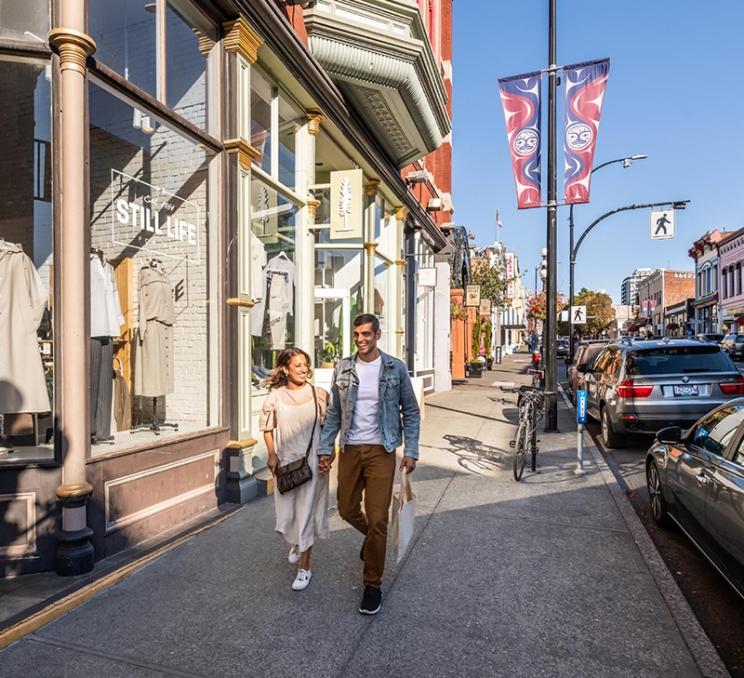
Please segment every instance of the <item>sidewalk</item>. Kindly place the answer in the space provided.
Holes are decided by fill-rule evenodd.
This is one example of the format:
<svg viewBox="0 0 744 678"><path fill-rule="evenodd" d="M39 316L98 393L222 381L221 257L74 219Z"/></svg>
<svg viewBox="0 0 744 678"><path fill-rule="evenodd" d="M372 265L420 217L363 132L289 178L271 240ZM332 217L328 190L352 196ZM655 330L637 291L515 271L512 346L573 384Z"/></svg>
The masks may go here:
<svg viewBox="0 0 744 678"><path fill-rule="evenodd" d="M389 557L384 586L384 608L376 618L363 617L356 611L361 593L360 536L332 513L330 540L316 545L311 586L299 594L289 589L293 574L283 541L273 533L273 501L268 497L247 505L221 523L202 532L78 608L0 652L0 676L299 676L623 676L682 676L723 675L714 665L701 671L651 573L601 468L587 454L585 477L575 477L575 431L570 410L560 403L560 434L541 435L540 473L526 472L521 484L512 480L509 444L517 409L491 400L504 395L491 385L498 380L527 380L519 374L526 356L509 356L499 370L429 399L422 434L421 461L413 479L419 502L414 546L399 567Z"/></svg>

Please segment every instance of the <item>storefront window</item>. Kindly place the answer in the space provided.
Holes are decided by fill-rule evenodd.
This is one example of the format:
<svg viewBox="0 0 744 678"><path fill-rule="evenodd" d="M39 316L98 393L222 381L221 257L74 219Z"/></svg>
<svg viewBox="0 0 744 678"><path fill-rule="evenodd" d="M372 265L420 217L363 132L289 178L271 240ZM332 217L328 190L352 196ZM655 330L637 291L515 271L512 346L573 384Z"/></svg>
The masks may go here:
<svg viewBox="0 0 744 678"><path fill-rule="evenodd" d="M271 114L272 88L268 82L255 68L251 74L251 145L259 151L256 162L261 169L270 174L272 162Z"/></svg>
<svg viewBox="0 0 744 678"><path fill-rule="evenodd" d="M279 159L278 178L281 183L288 187L295 187L295 154L296 134L299 128L299 117L297 113L284 99L279 97Z"/></svg>
<svg viewBox="0 0 744 678"><path fill-rule="evenodd" d="M210 349L215 349L218 337L209 317L215 288L213 258L208 217L209 157L200 145L171 130L164 122L153 118L147 129L138 124L143 114L122 99L92 83L89 87L90 143L91 310L90 327L91 365L90 381L92 450L94 454L151 441L153 437L195 431L210 425Z"/></svg>
<svg viewBox="0 0 744 678"><path fill-rule="evenodd" d="M95 58L101 61L135 85L153 95L157 94L156 85L157 60L156 51L156 3L139 0L119 0L114 3L97 1L88 3L88 15L89 29L97 44Z"/></svg>
<svg viewBox="0 0 744 678"><path fill-rule="evenodd" d="M418 287L416 310L416 337L415 368L417 372L433 368L433 314L434 290L430 287Z"/></svg>
<svg viewBox="0 0 744 678"><path fill-rule="evenodd" d="M320 367L331 367L342 357L351 353L351 323L360 311L362 303L362 252L353 250L316 249L315 260L315 314L314 325L315 349L314 364Z"/></svg>
<svg viewBox="0 0 744 678"><path fill-rule="evenodd" d="M296 281L295 258L295 220L297 208L288 198L254 175L251 181L251 231L249 247L251 278L251 294L255 304L250 313L252 356L253 384L259 387L272 370L279 352L295 343L295 287Z"/></svg>
<svg viewBox="0 0 744 678"><path fill-rule="evenodd" d="M54 338L52 328L52 213L50 68L46 62L0 57L0 118L4 122L0 127L0 177L0 337L0 463L53 460L53 368Z"/></svg>
<svg viewBox="0 0 744 678"><path fill-rule="evenodd" d="M0 0L0 37L18 40L42 43L46 42L48 32L50 27L49 0Z"/></svg>
<svg viewBox="0 0 744 678"><path fill-rule="evenodd" d="M388 352L393 344L389 334L389 329L394 325L393 320L388 311L390 307L388 294L389 284L390 266L383 260L376 256L375 261L374 290L374 305L372 311L380 320L380 327L382 334L379 342L379 346L382 351Z"/></svg>

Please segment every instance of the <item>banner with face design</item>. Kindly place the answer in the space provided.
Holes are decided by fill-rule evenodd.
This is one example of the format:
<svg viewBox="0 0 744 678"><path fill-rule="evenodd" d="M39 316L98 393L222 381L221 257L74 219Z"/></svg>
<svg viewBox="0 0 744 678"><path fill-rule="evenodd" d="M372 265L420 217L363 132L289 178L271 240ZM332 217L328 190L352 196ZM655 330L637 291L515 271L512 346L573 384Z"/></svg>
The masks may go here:
<svg viewBox="0 0 744 678"><path fill-rule="evenodd" d="M518 208L532 208L541 206L541 185L540 160L541 136L540 132L541 118L541 98L540 94L541 74L537 72L498 80L505 118L508 141L516 187Z"/></svg>
<svg viewBox="0 0 744 678"><path fill-rule="evenodd" d="M566 204L589 203L591 173L603 102L609 71L609 59L570 66L564 68L565 98L564 155L565 169L564 187Z"/></svg>

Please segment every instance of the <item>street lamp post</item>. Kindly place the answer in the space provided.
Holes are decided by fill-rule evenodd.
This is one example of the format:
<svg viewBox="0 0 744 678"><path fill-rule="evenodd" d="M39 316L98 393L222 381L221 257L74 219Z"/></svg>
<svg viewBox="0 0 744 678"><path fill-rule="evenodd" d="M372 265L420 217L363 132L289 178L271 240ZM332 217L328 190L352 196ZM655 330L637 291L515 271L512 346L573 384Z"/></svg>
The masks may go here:
<svg viewBox="0 0 744 678"><path fill-rule="evenodd" d="M606 212L592 222L583 232L576 243L575 247L571 247L570 260L570 264L571 270L573 270L578 252L582 243L589 233L602 221L608 217L617 213L625 211L667 206L671 205L673 209L685 209L690 200L678 200L676 201L665 201L641 204L634 204L613 209ZM569 318L572 316L569 310Z"/></svg>
<svg viewBox="0 0 744 678"><path fill-rule="evenodd" d="M574 280L575 264L573 256L570 256L569 269L569 349L570 360L572 363L574 356L573 317L571 310L573 305L574 293ZM624 169L632 165L632 161L646 159L648 156L644 154L637 154L604 162L593 168L591 174L609 165L623 162ZM569 208L569 243L570 253L574 252L574 204L572 203Z"/></svg>

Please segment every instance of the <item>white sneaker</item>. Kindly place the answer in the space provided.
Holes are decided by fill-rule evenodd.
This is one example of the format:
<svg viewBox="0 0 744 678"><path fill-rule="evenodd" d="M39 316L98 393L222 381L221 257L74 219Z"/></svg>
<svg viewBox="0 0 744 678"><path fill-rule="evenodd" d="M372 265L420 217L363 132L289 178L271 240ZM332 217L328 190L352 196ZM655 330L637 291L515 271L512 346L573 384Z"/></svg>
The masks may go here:
<svg viewBox="0 0 744 678"><path fill-rule="evenodd" d="M312 574L310 570L299 569L295 578L291 586L292 590L299 591L303 590L309 585L311 578Z"/></svg>
<svg viewBox="0 0 744 678"><path fill-rule="evenodd" d="M292 564L299 562L301 556L299 551L299 547L297 545L293 545L290 549L288 556L288 562Z"/></svg>

